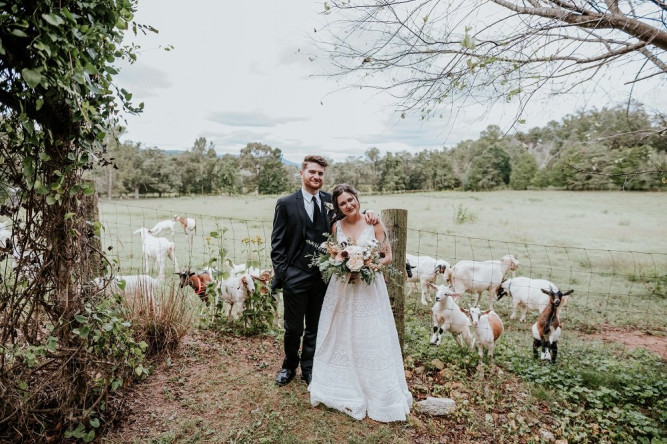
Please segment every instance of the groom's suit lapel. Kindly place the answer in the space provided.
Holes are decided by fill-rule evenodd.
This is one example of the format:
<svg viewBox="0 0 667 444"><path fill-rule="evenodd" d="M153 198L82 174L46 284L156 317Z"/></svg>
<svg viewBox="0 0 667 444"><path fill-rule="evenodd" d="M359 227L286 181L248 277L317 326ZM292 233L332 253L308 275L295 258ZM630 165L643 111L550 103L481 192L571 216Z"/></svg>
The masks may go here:
<svg viewBox="0 0 667 444"><path fill-rule="evenodd" d="M301 232L303 237L305 238L306 228L309 221L310 220L307 213L306 213L303 195L300 189L295 194L295 198L297 210L299 215L299 219L301 222Z"/></svg>

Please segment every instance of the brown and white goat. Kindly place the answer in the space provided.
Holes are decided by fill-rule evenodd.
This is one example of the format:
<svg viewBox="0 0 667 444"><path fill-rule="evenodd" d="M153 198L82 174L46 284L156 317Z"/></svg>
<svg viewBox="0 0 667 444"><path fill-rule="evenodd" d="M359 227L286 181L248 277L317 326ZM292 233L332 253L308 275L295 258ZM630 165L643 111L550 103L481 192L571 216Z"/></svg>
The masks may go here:
<svg viewBox="0 0 667 444"><path fill-rule="evenodd" d="M534 338L533 345L533 354L534 358L538 358L538 348L541 348L541 360L551 360L551 364L555 364L558 350L557 344L561 334L561 323L558 316L559 307L564 297L572 294L574 290L569 290L564 293L551 287L548 289L541 289L541 291L549 296L549 302L547 306L540 315L537 322L532 327L532 333ZM549 349L547 351L547 344Z"/></svg>
<svg viewBox="0 0 667 444"><path fill-rule="evenodd" d="M196 232L196 219L188 217L183 217L178 215L174 215L173 220L180 223L182 226L186 235L187 235L191 242L193 237Z"/></svg>
<svg viewBox="0 0 667 444"><path fill-rule="evenodd" d="M180 280L180 284L179 288L182 288L186 285L190 286L201 300L208 306L210 305L210 298L207 292L208 285L214 280L208 271L204 271L199 273L195 273L188 270L174 274L179 274Z"/></svg>
<svg viewBox="0 0 667 444"><path fill-rule="evenodd" d="M229 307L227 313L228 320L238 317L244 306L246 300L255 290L255 285L253 277L248 272L240 275L232 276L221 281L218 286L218 293L221 299L226 302ZM218 301L216 301L216 306L218 305Z"/></svg>
<svg viewBox="0 0 667 444"><path fill-rule="evenodd" d="M469 310L464 310L470 319L475 333L476 343L481 365L483 358L483 351L486 346L490 362L493 363L493 355L496 342L503 332L504 328L502 321L498 315L493 310L489 310L482 312L480 308L472 306Z"/></svg>

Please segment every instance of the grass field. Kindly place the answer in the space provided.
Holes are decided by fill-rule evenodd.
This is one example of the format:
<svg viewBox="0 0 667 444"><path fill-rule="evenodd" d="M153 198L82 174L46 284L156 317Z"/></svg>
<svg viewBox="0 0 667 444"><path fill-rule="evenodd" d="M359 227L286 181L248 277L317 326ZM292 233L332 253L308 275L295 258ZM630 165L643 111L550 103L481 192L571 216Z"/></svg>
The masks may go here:
<svg viewBox="0 0 667 444"><path fill-rule="evenodd" d="M380 212L385 209L401 208L408 211L408 253L434 256L454 264L461 259L485 260L498 259L505 254L514 254L521 262L517 275L549 279L563 289L575 288L568 314L586 330L595 329L595 324L603 322L647 328L663 326L667 313L667 303L664 298L667 269L667 225L663 222L667 209L667 195L656 193L530 191L502 191L483 193L461 193L451 192L361 196L362 206ZM174 236L179 268L201 268L213 258L227 257L240 264L254 258L269 268L269 247L275 196L217 197L150 199L134 201L100 201L100 213L105 229L103 236L106 246L114 247L108 255L117 263L121 273L132 274L141 268L141 244L139 235L131 233L141 226L151 227L160 220L169 219L175 214L197 218L198 230L191 246L179 226Z"/></svg>
<svg viewBox="0 0 667 444"><path fill-rule="evenodd" d="M416 400L431 396L449 396L457 401L457 412L446 418L432 418L415 412L405 424L381 424L367 420L359 422L331 410L310 408L306 386L297 382L279 389L272 381L281 359L281 329L265 337L244 338L233 335L234 325L219 336L203 317L199 329L191 333L179 354L165 361L131 399L128 422L104 438L110 442L400 442L550 442L549 435L572 442L656 442L667 437L666 315L667 227L662 222L667 211L667 198L658 193L580 193L531 191L479 193L426 193L384 196L362 196L362 206L378 211L395 208L408 209L408 253L433 255L453 263L462 259L487 260L512 252L521 262L517 275L546 278L555 281L561 289L576 289L563 314L566 328L559 344L558 364L552 367L531 359L530 323L537 315L530 313L527 324L509 320L510 304L505 299L494 306L505 323L505 332L496 349L496 368L481 368L476 354L458 348L449 335L438 348L428 344L431 331L430 307L421 306L419 295L408 294L406 301L405 364L409 387ZM229 257L238 263L257 258L267 265L271 224L276 197L242 196L100 202L104 244L113 247L110 255L123 273L137 272L141 263L140 238L132 231L178 214L197 218L199 230L191 246L182 231L175 232L179 267L199 268L214 257ZM186 294L196 304L195 296Z"/></svg>

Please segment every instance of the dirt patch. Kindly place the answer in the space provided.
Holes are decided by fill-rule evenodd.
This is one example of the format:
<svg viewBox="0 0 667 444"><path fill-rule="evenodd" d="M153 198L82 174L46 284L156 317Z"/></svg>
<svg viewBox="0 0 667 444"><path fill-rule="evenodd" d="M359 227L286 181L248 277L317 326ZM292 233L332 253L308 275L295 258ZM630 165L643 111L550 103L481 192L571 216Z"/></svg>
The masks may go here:
<svg viewBox="0 0 667 444"><path fill-rule="evenodd" d="M605 343L618 343L622 344L629 349L643 348L661 356L662 360L667 362L667 333L659 330L658 335L632 329L602 324L599 332L590 334L586 333L579 333L584 337L599 340Z"/></svg>
<svg viewBox="0 0 667 444"><path fill-rule="evenodd" d="M102 439L104 443L245 443L268 442L298 443L307 442L380 442L393 444L455 442L500 442L512 435L516 443L535 442L542 429L556 430L555 422L549 419L549 410L541 403L532 404L529 408L517 407L517 403L525 405L530 396L525 386L515 378L497 368L489 370L488 379L473 378L469 381L456 381L456 375L446 368L438 372L407 372L409 386L416 400L431 396L450 395L460 407L452 417L431 417L414 410L406 422L384 424L368 419L357 421L342 413L319 406L311 407L307 385L299 378L285 387L277 387L273 380L283 359L282 342L277 338L220 336L205 330L196 330L186 337L178 353L159 363L147 380L134 386L124 397L123 417L110 427Z"/></svg>

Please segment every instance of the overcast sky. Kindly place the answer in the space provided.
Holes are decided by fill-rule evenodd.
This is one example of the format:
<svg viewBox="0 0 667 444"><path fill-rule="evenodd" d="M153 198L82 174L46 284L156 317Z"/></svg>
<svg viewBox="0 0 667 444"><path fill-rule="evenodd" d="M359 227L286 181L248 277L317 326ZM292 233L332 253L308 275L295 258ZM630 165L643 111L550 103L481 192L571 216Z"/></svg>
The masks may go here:
<svg viewBox="0 0 667 444"><path fill-rule="evenodd" d="M139 0L136 22L155 26L160 32L135 39L142 48L137 62L122 69L117 82L132 93L134 103L145 102L145 111L138 116L127 116L127 132L120 138L164 149L187 149L192 147L196 138L203 137L214 144L219 153L236 153L249 142L259 142L281 149L286 159L297 162L310 153L323 154L335 160L343 160L350 155L362 155L370 147L377 147L382 153L406 150L414 153L477 138L488 125L497 124L507 131L516 113L512 105L497 106L491 110L473 107L461 110L443 109L443 117L423 122L415 115L401 120L391 106L390 96L367 90L349 90L330 79L315 76L322 73L323 56L318 58L313 45L313 31L322 25L323 2L260 0L245 1L193 0L186 2L167 0ZM527 121L518 129L528 130L582 109L616 105L627 96L627 89L600 87L595 94L582 94L533 100L523 117ZM651 110L667 111L667 107L655 88L665 91L664 83L636 88L635 96ZM162 48L172 45L174 50L166 51Z"/></svg>

